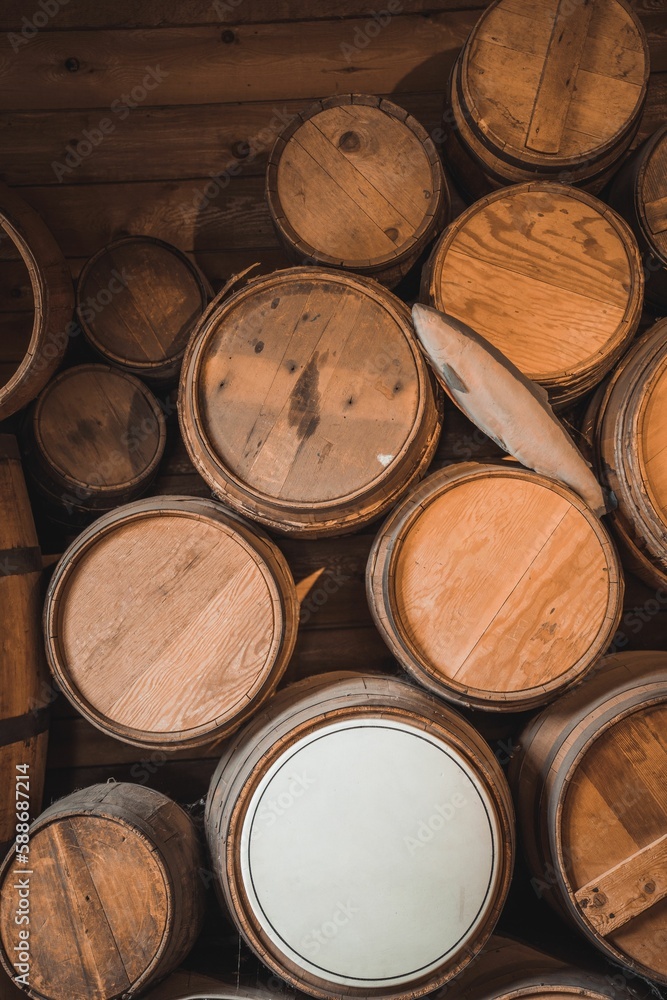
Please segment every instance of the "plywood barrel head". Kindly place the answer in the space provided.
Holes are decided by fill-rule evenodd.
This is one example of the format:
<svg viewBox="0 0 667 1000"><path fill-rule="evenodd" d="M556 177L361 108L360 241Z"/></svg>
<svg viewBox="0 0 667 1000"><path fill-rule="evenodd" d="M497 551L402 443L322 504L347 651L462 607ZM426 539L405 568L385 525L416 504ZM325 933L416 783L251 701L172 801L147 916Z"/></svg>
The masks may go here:
<svg viewBox="0 0 667 1000"><path fill-rule="evenodd" d="M74 508L87 512L110 509L141 494L150 485L164 451L166 439L165 419L156 399L139 380L120 370L101 365L83 365L68 369L50 383L40 396L32 411L24 440L24 452L36 487L45 497L70 511Z"/></svg>
<svg viewBox="0 0 667 1000"><path fill-rule="evenodd" d="M208 300L210 288L189 256L167 243L152 237L134 236L120 239L103 248L88 261L80 275L77 291L77 311L86 337L104 359L148 380L167 382L177 377L188 339Z"/></svg>
<svg viewBox="0 0 667 1000"><path fill-rule="evenodd" d="M577 189L547 182L532 182L499 191L475 203L450 225L434 248L423 275L422 299L468 324L506 355L524 374L546 387L554 403L564 405L591 389L617 361L637 328L642 309L643 273L637 244L627 224L599 200Z"/></svg>
<svg viewBox="0 0 667 1000"><path fill-rule="evenodd" d="M449 212L449 194L437 151L423 127L409 114L388 100L368 95L342 95L319 101L296 117L279 136L270 155L267 173L267 199L277 234L297 262L307 258L320 265L342 268L373 276L392 287L405 274L445 222Z"/></svg>
<svg viewBox="0 0 667 1000"><path fill-rule="evenodd" d="M205 317L189 345L182 372L179 412L183 437L194 464L216 495L240 512L284 533L333 535L353 530L382 513L424 471L434 452L440 429L440 397L415 342L407 309L397 298L371 280L317 268L295 268L256 278Z"/></svg>
<svg viewBox="0 0 667 1000"><path fill-rule="evenodd" d="M373 617L388 647L414 678L435 693L462 705L496 711L518 711L538 707L581 680L608 646L622 610L623 580L614 548L602 524L573 491L524 468L471 464L454 465L429 476L395 508L376 538L367 567L367 592Z"/></svg>
<svg viewBox="0 0 667 1000"><path fill-rule="evenodd" d="M285 691L241 735L223 758L213 778L207 802L207 836L222 896L247 943L277 974L316 997L377 996L396 998L421 996L452 978L482 947L504 900L512 856L511 812L501 771L484 744L464 720L402 681L352 674L310 679Z"/></svg>
<svg viewBox="0 0 667 1000"><path fill-rule="evenodd" d="M230 733L273 692L289 660L295 642L298 606L292 577L281 553L271 541L214 501L183 497L154 497L123 506L97 520L74 541L57 566L48 593L44 612L48 661L63 691L89 721L108 733L135 745L170 749L201 744Z"/></svg>
<svg viewBox="0 0 667 1000"><path fill-rule="evenodd" d="M465 182L465 156L481 168L481 184L488 170L487 188L534 178L574 181L599 186L599 177L610 169L630 143L637 126L646 93L649 68L647 43L641 24L625 0L595 0L567 6L556 0L546 0L537 7L529 0L495 0L483 14L466 42L451 78L450 91L455 136L464 153L463 162L453 165Z"/></svg>

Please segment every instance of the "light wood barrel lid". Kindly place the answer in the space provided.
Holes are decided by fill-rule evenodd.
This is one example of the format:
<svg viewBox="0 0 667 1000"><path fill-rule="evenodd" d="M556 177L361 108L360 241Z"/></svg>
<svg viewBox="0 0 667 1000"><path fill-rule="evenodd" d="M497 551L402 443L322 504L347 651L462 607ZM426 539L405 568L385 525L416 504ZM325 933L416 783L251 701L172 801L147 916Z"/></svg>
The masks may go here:
<svg viewBox="0 0 667 1000"><path fill-rule="evenodd" d="M451 466L429 476L396 507L376 538L367 566L367 592L373 616L387 644L405 668L433 692L461 704L492 710L524 710L540 705L583 678L607 646L615 630L622 609L623 581L616 554L604 527L572 491L538 474L500 464L496 466L469 464Z"/></svg>
<svg viewBox="0 0 667 1000"><path fill-rule="evenodd" d="M352 94L320 100L295 118L277 140L270 155L267 173L267 200L279 236L299 259L306 257L319 264L389 277L389 285L397 282L403 261L405 271L445 222L449 209L449 196L438 154L425 129L408 113L390 101L373 96Z"/></svg>
<svg viewBox="0 0 667 1000"><path fill-rule="evenodd" d="M637 119L646 94L649 67L647 41L639 21L625 0L597 0L568 4L553 0L496 0L482 15L463 49L460 77L460 94L471 127L482 135L486 144L509 162L539 166L564 165L598 158L609 148L615 146Z"/></svg>
<svg viewBox="0 0 667 1000"><path fill-rule="evenodd" d="M229 748L213 777L207 803L206 823L209 846L225 899L244 937L271 969L316 997L417 997L455 976L484 945L504 900L512 856L511 810L504 779L490 751L465 721L410 685L396 679L344 674L289 687Z"/></svg>
<svg viewBox="0 0 667 1000"><path fill-rule="evenodd" d="M176 375L190 335L208 300L208 284L188 256L170 244L152 237L133 236L120 239L103 248L88 261L80 275L77 291L77 311L87 338L104 358L136 374L158 380Z"/></svg>
<svg viewBox="0 0 667 1000"><path fill-rule="evenodd" d="M598 199L577 189L545 181L513 186L483 198L464 212L444 233L425 268L423 293L434 306L466 322L504 353L523 373L552 391L556 400L566 402L593 387L620 356L639 323L643 298L643 273L636 240L626 223Z"/></svg>
<svg viewBox="0 0 667 1000"><path fill-rule="evenodd" d="M298 606L293 580L282 556L272 542L215 502L192 498L154 497L121 507L97 521L77 538L61 559L52 578L45 609L46 644L50 664L64 692L91 722L121 739L142 746L160 746L166 749L200 744L233 731L274 690L290 656L295 641Z"/></svg>
<svg viewBox="0 0 667 1000"><path fill-rule="evenodd" d="M154 396L139 380L124 372L107 366L90 364L68 369L51 382L39 397L32 416L32 432L41 460L68 485L90 489L93 493L117 492L150 481L163 454L166 440L166 426L164 416Z"/></svg>
<svg viewBox="0 0 667 1000"><path fill-rule="evenodd" d="M182 371L179 412L184 440L195 466L217 495L240 512L283 532L331 534L352 530L384 511L428 465L437 444L440 427L439 396L415 342L405 305L372 280L317 268L293 268L257 278L207 314L190 343Z"/></svg>

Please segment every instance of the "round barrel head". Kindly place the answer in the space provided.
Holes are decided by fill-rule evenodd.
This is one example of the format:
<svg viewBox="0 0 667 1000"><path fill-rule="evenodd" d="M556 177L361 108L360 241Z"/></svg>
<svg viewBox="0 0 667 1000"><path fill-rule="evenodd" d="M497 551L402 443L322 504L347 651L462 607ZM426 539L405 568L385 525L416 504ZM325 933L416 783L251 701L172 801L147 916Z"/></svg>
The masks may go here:
<svg viewBox="0 0 667 1000"><path fill-rule="evenodd" d="M201 743L231 731L274 689L289 657L295 637L296 600L289 572L276 548L214 502L185 498L157 497L121 507L95 522L66 552L54 575L47 602L47 646L51 665L69 698L94 724L120 738L139 745L171 747Z"/></svg>
<svg viewBox="0 0 667 1000"><path fill-rule="evenodd" d="M504 189L474 204L446 231L433 256L429 292L433 305L470 325L512 361L528 377L558 392L576 394L593 386L611 366L636 328L641 311L643 284L637 245L626 224L607 207L587 193L548 182L533 182Z"/></svg>
<svg viewBox="0 0 667 1000"><path fill-rule="evenodd" d="M369 564L369 588L374 616L386 641L407 669L434 692L467 705L496 710L519 710L535 707L582 678L608 645L621 609L622 591L619 566L608 536L599 521L571 491L535 473L489 466L454 466L428 478L404 500L382 529Z"/></svg>
<svg viewBox="0 0 667 1000"><path fill-rule="evenodd" d="M643 29L627 3L616 0L601 0L563 5L557 0L496 0L481 17L465 46L461 71L461 92L473 126L483 134L486 143L508 161L550 166L575 162L600 155L631 128L644 100L648 74L648 51Z"/></svg>
<svg viewBox="0 0 667 1000"><path fill-rule="evenodd" d="M667 260L667 126L663 126L640 173L640 183L637 202L637 207L643 222L644 231L655 249L663 260Z"/></svg>
<svg viewBox="0 0 667 1000"><path fill-rule="evenodd" d="M156 376L182 357L191 332L206 303L206 290L199 272L185 254L166 243L149 237L130 237L115 242L104 248L87 263L80 277L77 293L77 311L88 339L105 358L147 376Z"/></svg>
<svg viewBox="0 0 667 1000"><path fill-rule="evenodd" d="M34 833L30 841L30 864L17 871L18 865L7 866L0 890L0 933L5 961L10 967L22 957L20 931L29 931L26 965L29 985L34 994L52 1000L109 1000L125 994L153 965L164 944L167 925L173 909L172 892L154 845L135 828L124 822L91 815L74 815L55 820ZM15 919L26 913L30 924Z"/></svg>
<svg viewBox="0 0 667 1000"><path fill-rule="evenodd" d="M667 528L667 350L660 350L655 363L647 374L646 387L646 397L640 410L638 448L640 464L643 472L643 485L647 492L654 510L660 522Z"/></svg>
<svg viewBox="0 0 667 1000"><path fill-rule="evenodd" d="M388 292L366 279L304 267L257 278L220 307L193 338L183 367L180 415L184 438L195 465L214 490L238 509L280 530L286 523L293 529L354 527L388 505L396 491L404 489L435 446L439 426L430 379L413 340L405 307Z"/></svg>

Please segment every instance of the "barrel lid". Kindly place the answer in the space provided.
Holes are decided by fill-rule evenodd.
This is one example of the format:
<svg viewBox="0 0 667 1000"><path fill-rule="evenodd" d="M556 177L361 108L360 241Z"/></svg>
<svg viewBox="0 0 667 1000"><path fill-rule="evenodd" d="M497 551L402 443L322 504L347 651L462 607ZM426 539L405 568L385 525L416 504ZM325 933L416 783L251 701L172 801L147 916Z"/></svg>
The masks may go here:
<svg viewBox="0 0 667 1000"><path fill-rule="evenodd" d="M549 182L532 182L502 189L470 206L446 231L432 254L430 295L434 305L470 325L506 355L526 375L554 390L581 382L584 390L595 384L612 363L635 328L641 311L643 286L639 253L634 239L626 224L602 202L580 190Z"/></svg>
<svg viewBox="0 0 667 1000"><path fill-rule="evenodd" d="M640 186L638 202L638 209L644 223L644 229L653 246L663 258L667 261L667 125L664 125L650 140L650 151L640 173Z"/></svg>
<svg viewBox="0 0 667 1000"><path fill-rule="evenodd" d="M462 950L489 914L499 874L500 832L496 808L478 774L456 749L416 724L384 718L378 713L321 725L277 756L254 790L244 817L240 841L242 879L254 917L274 948L300 967L333 985L372 989L398 986L424 977Z"/></svg>
<svg viewBox="0 0 667 1000"><path fill-rule="evenodd" d="M32 424L35 443L48 464L72 484L93 489L95 493L107 490L118 490L150 477L156 468L164 451L166 432L164 416L153 394L137 379L127 373L102 365L90 364L68 369L50 383L40 396L33 413Z"/></svg>
<svg viewBox="0 0 667 1000"><path fill-rule="evenodd" d="M410 115L392 102L368 95L343 95L318 102L293 120L279 137L270 156L267 177L267 197L275 222L293 246L322 264L357 269L389 262L414 248L416 241L427 232L446 195L444 179L436 151L424 128Z"/></svg>
<svg viewBox="0 0 667 1000"><path fill-rule="evenodd" d="M587 0L565 4L555 0L497 0L482 14L463 51L460 81L462 99L472 124L501 158L523 164L530 162L538 165L569 164L597 156L615 144L634 123L645 96L649 69L647 43L642 27L625 0Z"/></svg>
<svg viewBox="0 0 667 1000"><path fill-rule="evenodd" d="M184 253L167 243L152 237L134 236L120 239L103 248L87 262L80 276L77 291L77 312L87 337L102 355L112 361L147 372L173 362L182 356L191 332L207 301L207 290L196 267Z"/></svg>
<svg viewBox="0 0 667 1000"><path fill-rule="evenodd" d="M667 343L659 352L649 372L645 388L645 396L639 412L639 457L644 474L643 479L654 510L667 531Z"/></svg>

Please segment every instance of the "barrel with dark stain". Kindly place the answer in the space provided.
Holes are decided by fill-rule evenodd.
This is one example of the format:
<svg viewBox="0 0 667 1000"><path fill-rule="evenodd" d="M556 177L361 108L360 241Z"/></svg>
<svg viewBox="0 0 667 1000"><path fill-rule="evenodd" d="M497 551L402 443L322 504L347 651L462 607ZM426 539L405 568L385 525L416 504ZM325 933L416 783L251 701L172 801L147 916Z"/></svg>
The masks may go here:
<svg viewBox="0 0 667 1000"><path fill-rule="evenodd" d="M0 676L0 776L0 849L4 850L15 837L17 792L22 803L29 789L30 815L36 815L41 804L47 742L47 707L50 699L41 628L42 601L40 583L42 565L40 552L15 438L0 434Z"/></svg>
<svg viewBox="0 0 667 1000"><path fill-rule="evenodd" d="M201 851L194 825L186 813L168 797L152 789L128 783L108 783L87 787L52 804L30 828L30 866L24 877L29 884L30 930L29 988L34 1000L113 1000L142 993L146 987L172 971L188 955L203 921L203 883L199 876ZM12 969L18 930L14 920L18 901L15 866L10 854L0 870L0 959L7 972Z"/></svg>

